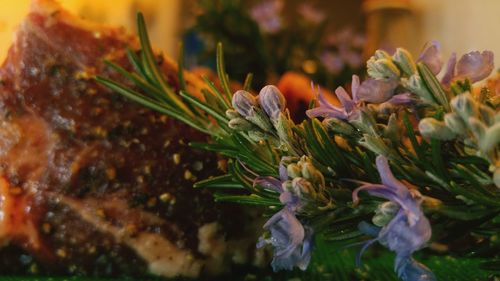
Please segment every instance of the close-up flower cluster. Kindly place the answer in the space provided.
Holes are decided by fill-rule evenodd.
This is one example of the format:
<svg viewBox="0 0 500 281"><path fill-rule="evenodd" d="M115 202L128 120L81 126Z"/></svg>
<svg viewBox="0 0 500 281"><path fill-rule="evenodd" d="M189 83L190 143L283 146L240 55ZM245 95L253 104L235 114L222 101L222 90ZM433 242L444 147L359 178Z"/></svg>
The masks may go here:
<svg viewBox="0 0 500 281"><path fill-rule="evenodd" d="M144 92L138 93L105 78L97 78L101 83L141 104L179 119L211 136L207 144L195 144L201 148L216 151L229 160L226 174L201 181L196 187L221 188L215 195L215 200L248 204L260 209L266 218L256 247L272 249L271 267L276 271L294 269L309 270L318 248L314 245L319 241L337 241L331 245L332 252L359 245L358 265L368 263L376 257L364 253L376 242L393 253L394 274L402 280L435 280L444 274L437 268L423 263L422 256L448 256L460 259L472 258L490 265L499 259L500 245L494 242L498 238L500 206L500 119L497 94L476 85L493 71L493 53L489 51L467 53L458 60L452 55L443 71L443 61L438 42L431 42L415 60L408 50L399 48L392 54L378 49L367 62L367 78L363 81L355 74L352 79L350 92L340 86L334 91L339 104L332 104L318 86L316 99L312 100L306 113L309 118L299 123L293 121L286 106L286 100L278 88L272 85L265 86L256 94L252 93L250 76L242 89L232 91L225 71L221 45L218 51L218 71L221 89L208 80L204 99L195 98L182 88L182 108L162 101L149 92L158 85L139 86ZM143 53L152 53L145 41L147 37L142 34ZM142 66L154 69L154 65Z"/></svg>

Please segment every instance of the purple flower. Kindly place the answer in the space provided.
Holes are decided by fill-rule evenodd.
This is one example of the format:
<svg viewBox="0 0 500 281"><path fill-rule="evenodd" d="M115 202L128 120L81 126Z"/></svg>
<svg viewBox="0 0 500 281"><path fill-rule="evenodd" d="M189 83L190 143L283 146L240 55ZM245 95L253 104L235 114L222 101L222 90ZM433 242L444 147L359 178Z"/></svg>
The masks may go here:
<svg viewBox="0 0 500 281"><path fill-rule="evenodd" d="M440 72L441 68L442 68L443 62L440 50L441 48L439 42L436 41L432 41L430 45L420 54L418 61L426 64L434 75L436 75Z"/></svg>
<svg viewBox="0 0 500 281"><path fill-rule="evenodd" d="M310 261L313 241L313 232L311 228L307 226L303 226L292 211L286 207L285 207L269 219L264 226L264 229L271 231L271 237L267 239L260 237L257 247L260 248L269 244L274 247L274 256L271 264L274 271L278 271L282 269L292 270L295 265L302 270L306 269Z"/></svg>
<svg viewBox="0 0 500 281"><path fill-rule="evenodd" d="M358 256L359 259L368 246L377 241L396 253L395 269L399 277L405 280L435 280L434 276L430 270L412 259L412 254L426 245L431 236L431 228L428 220L423 213L420 206L421 202L419 193L410 191L404 184L395 178L390 169L387 159L383 156L378 156L376 160L377 169L382 180L382 184L377 184L365 183L353 191L353 202L356 204L359 200L358 195L359 191L366 190L370 195L383 198L399 205L399 209L394 217L383 227L378 232L376 238L368 241L362 248ZM369 232L373 235L373 230Z"/></svg>
<svg viewBox="0 0 500 281"><path fill-rule="evenodd" d="M282 0L265 0L253 7L250 12L251 17L256 21L259 26L261 30L267 33L275 33L281 29L282 25L282 21L280 15L283 8L284 4Z"/></svg>
<svg viewBox="0 0 500 281"><path fill-rule="evenodd" d="M446 71L441 80L441 83L448 85L450 84L455 75L456 60L456 53L452 53L447 63Z"/></svg>
<svg viewBox="0 0 500 281"><path fill-rule="evenodd" d="M286 102L285 98L278 88L272 85L269 85L262 88L259 94L259 102L261 106L264 111L272 120L276 120L281 112L285 109Z"/></svg>
<svg viewBox="0 0 500 281"><path fill-rule="evenodd" d="M339 54L342 60L346 62L351 68L357 68L361 66L363 62L363 60L361 54L357 51L353 50L350 46L347 46L346 44L342 44L338 46L339 52Z"/></svg>
<svg viewBox="0 0 500 281"><path fill-rule="evenodd" d="M449 85L453 79L468 79L473 83L484 79L491 73L494 67L494 54L490 51L484 51L482 52L474 51L463 55L457 63L457 58L455 53L452 53L447 63L446 70L442 78L441 82L446 85ZM443 63L440 51L440 44L436 41L432 41L431 45L426 48L419 57L418 61L424 62L429 68L434 75L437 75L441 70Z"/></svg>
<svg viewBox="0 0 500 281"><path fill-rule="evenodd" d="M391 80L369 79L360 84L359 77L353 74L351 87L352 99L343 87L338 87L335 92L343 107L338 107L331 104L327 101L323 94L319 91L318 100L320 106L306 111L307 116L310 118L320 117L329 118L335 118L345 120L354 119L358 117L361 109L360 106L361 101L364 101L372 103L388 103L396 105L411 103L411 97L409 93L405 93L394 95L394 91L398 84L396 80Z"/></svg>
<svg viewBox="0 0 500 281"><path fill-rule="evenodd" d="M387 101L393 97L394 91L398 84L399 83L395 80L367 79L362 83L358 89L357 93L357 97L361 100L372 103L382 103Z"/></svg>
<svg viewBox="0 0 500 281"><path fill-rule="evenodd" d="M345 120L349 119L351 117L356 118L359 114L358 99L356 95L360 84L358 76L353 75L351 88L352 94L352 99L343 87L338 87L335 91L336 95L343 107L338 107L331 105L320 91L318 96L319 106L313 109L307 110L306 113L309 118L321 117L328 118L335 118Z"/></svg>
<svg viewBox="0 0 500 281"><path fill-rule="evenodd" d="M349 51L343 55L345 60L350 67L354 69L361 67L363 64L363 60L362 56L359 52L351 50Z"/></svg>
<svg viewBox="0 0 500 281"><path fill-rule="evenodd" d="M445 73L442 79L443 84L447 85L454 79L463 79L467 78L472 83L482 80L490 75L494 67L494 54L490 51L484 51L482 52L474 51L463 55L457 63L456 55L454 52L451 56L447 64L447 68Z"/></svg>
<svg viewBox="0 0 500 281"><path fill-rule="evenodd" d="M247 117L253 115L255 106L257 106L257 101L255 97L250 93L244 90L237 90L239 91L235 92L232 98L232 105L235 110L241 115L245 117Z"/></svg>
<svg viewBox="0 0 500 281"><path fill-rule="evenodd" d="M322 11L314 7L309 3L303 3L299 5L298 12L304 19L312 23L317 24L323 22L326 17L326 14Z"/></svg>
<svg viewBox="0 0 500 281"><path fill-rule="evenodd" d="M257 177L254 181L254 186L259 185L270 190L277 191L280 195L280 202L284 205L283 209L278 212L269 219L262 228L271 232L271 237L267 239L261 237L256 247L260 248L269 244L274 247L274 256L271 264L274 271L278 271L282 269L292 270L294 266L298 266L301 270L305 270L310 262L313 240L313 232L312 228L303 225L295 216L296 212L301 208L300 195L284 189L283 185L288 179L287 170L283 163L284 157L280 163L279 172L280 179L272 177Z"/></svg>
<svg viewBox="0 0 500 281"><path fill-rule="evenodd" d="M333 74L339 74L342 70L344 68L345 64L341 57L334 53L325 51L321 55L321 61L325 67L327 71Z"/></svg>

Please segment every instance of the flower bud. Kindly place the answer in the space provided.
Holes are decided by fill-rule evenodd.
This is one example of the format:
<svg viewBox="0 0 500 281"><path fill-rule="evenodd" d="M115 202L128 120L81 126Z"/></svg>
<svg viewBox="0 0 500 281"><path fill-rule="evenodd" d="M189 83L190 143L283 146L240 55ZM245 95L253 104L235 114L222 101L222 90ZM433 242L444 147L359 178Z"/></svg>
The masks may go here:
<svg viewBox="0 0 500 281"><path fill-rule="evenodd" d="M380 59L391 59L391 57L386 51L382 50L376 50L373 56L371 56L377 60Z"/></svg>
<svg viewBox="0 0 500 281"><path fill-rule="evenodd" d="M304 178L298 177L292 180L292 186L295 194L300 195L308 195L312 197L316 196L315 195L315 191L312 184Z"/></svg>
<svg viewBox="0 0 500 281"><path fill-rule="evenodd" d="M375 211L375 214L372 219L373 224L380 227L383 227L389 223L394 217L399 209L399 205L395 203L390 201L388 201L379 205Z"/></svg>
<svg viewBox="0 0 500 281"><path fill-rule="evenodd" d="M364 134L362 139L358 143L376 154L385 156L386 157L390 159L397 159L399 158L398 154L394 152L392 148L391 148L385 143L383 139L376 135L370 134Z"/></svg>
<svg viewBox="0 0 500 281"><path fill-rule="evenodd" d="M493 126L486 129L485 128L484 124L477 121L472 121L476 118L469 118L471 129L476 136L476 132L473 130L484 131L483 135L478 139L480 149L484 152L487 153L496 147L497 147L500 142L500 123L498 123ZM474 128L477 126L479 128Z"/></svg>
<svg viewBox="0 0 500 281"><path fill-rule="evenodd" d="M450 140L456 137L455 133L448 128L445 123L440 121L433 118L425 118L420 121L418 127L420 132L422 136L435 139L442 140Z"/></svg>
<svg viewBox="0 0 500 281"><path fill-rule="evenodd" d="M258 142L262 140L264 140L268 138L268 135L260 131L252 130L247 132L250 139L256 142Z"/></svg>
<svg viewBox="0 0 500 281"><path fill-rule="evenodd" d="M226 113L226 117L230 118L228 119L233 119L238 117L240 116L236 110L232 109L228 109L227 111L226 109L225 115Z"/></svg>
<svg viewBox="0 0 500 281"><path fill-rule="evenodd" d="M241 115L245 117L251 116L252 115L257 104L256 98L250 93L246 91L242 90L239 90L233 95L232 100L232 105L235 110Z"/></svg>
<svg viewBox="0 0 500 281"><path fill-rule="evenodd" d="M246 120L240 117L239 117L231 119L228 123L228 125L231 129L241 131L247 131L251 129L252 128L252 124Z"/></svg>
<svg viewBox="0 0 500 281"><path fill-rule="evenodd" d="M469 93L465 93L460 95L453 98L450 103L453 110L458 113L463 120L467 120L471 117L474 117L478 115L478 110L476 102L474 101Z"/></svg>
<svg viewBox="0 0 500 281"><path fill-rule="evenodd" d="M291 121L281 112L279 112L279 114L276 120L274 120L274 125L279 138L282 144L288 146L286 147L291 147L292 145L291 140L292 142L293 136L291 126Z"/></svg>
<svg viewBox="0 0 500 281"><path fill-rule="evenodd" d="M367 69L369 76L375 79L396 79L400 77L400 72L396 65L392 61L390 58L375 59L373 56L367 63Z"/></svg>
<svg viewBox="0 0 500 281"><path fill-rule="evenodd" d="M292 181L290 180L288 180L284 182L283 181L282 186L283 190L293 192L293 188Z"/></svg>
<svg viewBox="0 0 500 281"><path fill-rule="evenodd" d="M393 62L401 69L403 73L409 76L413 75L416 71L416 66L412 56L408 51L402 48L398 48L393 56Z"/></svg>
<svg viewBox="0 0 500 281"><path fill-rule="evenodd" d="M432 104L436 103L434 98L425 85L420 76L419 76L415 74L409 77L409 79L404 81L404 86L409 89L412 93L414 93L420 97L423 101L427 103Z"/></svg>
<svg viewBox="0 0 500 281"><path fill-rule="evenodd" d="M297 164L292 163L287 166L287 173L289 177L293 179L302 176L301 169Z"/></svg>
<svg viewBox="0 0 500 281"><path fill-rule="evenodd" d="M314 183L320 184L320 185L324 186L325 182L324 178L322 173L314 167L312 163L308 162L302 164L302 176L306 179Z"/></svg>
<svg viewBox="0 0 500 281"><path fill-rule="evenodd" d="M254 124L265 132L271 132L273 127L269 119L266 115L262 110L262 109L257 107L253 107L251 110L251 114L245 118L247 119L247 120Z"/></svg>
<svg viewBox="0 0 500 281"><path fill-rule="evenodd" d="M259 94L259 102L261 107L267 115L274 121L278 116L285 108L286 101L284 97L277 87L272 85L269 85L262 88Z"/></svg>
<svg viewBox="0 0 500 281"><path fill-rule="evenodd" d="M459 135L461 135L465 133L466 129L464 121L455 113L447 113L444 117L444 121L446 125L450 130Z"/></svg>
<svg viewBox="0 0 500 281"><path fill-rule="evenodd" d="M326 118L322 122L326 129L331 132L340 134L349 135L354 134L355 130L351 125L347 123L342 120L335 118Z"/></svg>

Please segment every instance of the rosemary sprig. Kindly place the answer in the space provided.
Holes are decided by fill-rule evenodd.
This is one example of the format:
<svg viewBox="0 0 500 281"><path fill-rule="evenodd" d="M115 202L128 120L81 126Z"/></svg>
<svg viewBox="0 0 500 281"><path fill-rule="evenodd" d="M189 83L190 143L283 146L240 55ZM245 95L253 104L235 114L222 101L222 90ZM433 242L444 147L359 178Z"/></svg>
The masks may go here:
<svg viewBox="0 0 500 281"><path fill-rule="evenodd" d="M96 77L97 81L134 102L158 112L173 117L210 136L209 143L189 143L193 147L217 152L229 158L227 174L200 181L194 187L216 189L215 200L266 207L270 210L297 207L281 199L280 192L300 192L305 205L294 215L318 231L325 240L355 243L365 239L357 224L371 219L375 210L380 211L382 200L361 194L363 205L353 208L352 192L360 181L378 183L387 175L380 174L380 167L374 165L377 154L391 159L395 178L406 179L405 183L419 185L425 210L438 225L433 229L436 239L466 239L475 232L485 239L494 239L493 229L499 229L500 193L493 187L494 181L489 173L498 158L498 145L491 150L491 145L482 145L489 151L477 151L482 141L473 138L490 132L478 125L462 136L455 136L448 132L447 138L439 139L439 130L429 130L430 137L414 126L409 117L409 110L402 110L400 123L396 122L395 113L389 117L376 110L354 109L359 105L353 102L349 110L359 110L356 121L348 115L335 121L340 128L333 128L315 118L297 124L292 121L279 96L272 96L267 105L262 89L258 100L248 92L241 93L244 108L233 108L237 94L233 95L225 68L222 44L217 44L217 71L221 89L204 76L205 85L200 97L188 92L183 70L182 45L178 62L179 84L177 88L169 84L158 65L149 41L143 16L139 14L137 18L142 49L137 52L128 49L127 56L135 71L131 72L112 62L105 62L108 66L135 85L135 89L101 76ZM449 130L443 120L453 114L455 119L461 113L457 107L466 104L469 115L475 103L468 97L462 98L461 103L450 101L451 93L446 91L423 62L414 65L413 84L408 79L399 77L400 72L385 53L381 52L371 61L374 75L389 75L400 82L400 86L416 90L424 102L410 111L417 117L432 116L430 124L438 126L444 131ZM470 231L463 230L448 236L447 227L459 228L465 223L473 222ZM450 85L455 98L460 98L462 85ZM250 91L252 74L248 74L242 90ZM491 124L492 114L490 108L480 108ZM403 133L408 145L393 136ZM275 185L274 190L261 181L267 181ZM470 246L471 250L478 249L479 242ZM316 101L312 100L310 108L314 108ZM273 88L268 88L269 94L273 95ZM286 171L285 180L282 174L284 167Z"/></svg>

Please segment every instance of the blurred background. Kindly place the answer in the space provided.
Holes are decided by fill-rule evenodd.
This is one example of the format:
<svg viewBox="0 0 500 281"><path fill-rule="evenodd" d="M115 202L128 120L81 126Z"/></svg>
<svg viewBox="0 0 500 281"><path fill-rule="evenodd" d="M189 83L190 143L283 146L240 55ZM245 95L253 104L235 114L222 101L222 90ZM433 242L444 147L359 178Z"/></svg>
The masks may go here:
<svg viewBox="0 0 500 281"><path fill-rule="evenodd" d="M416 56L429 40L439 40L446 58L453 51L460 53L483 49L500 50L500 36L496 36L500 23L500 0L332 0L328 1L268 0L117 0L110 1L94 0L60 0L63 6L84 18L103 23L123 26L131 31L135 32L135 15L138 10L145 14L152 40L156 47L170 56L177 56L177 42L184 39L187 65L200 71L208 70L214 66L214 55L216 42L224 42L228 72L232 79L242 82L247 72L254 73L254 86L277 82L290 71L310 78L329 89L345 83L352 74L364 72L364 61L377 47L391 51L397 46L406 47ZM4 58L13 37L13 32L28 10L30 0L0 0L0 60ZM496 66L500 65L500 56L496 56Z"/></svg>

